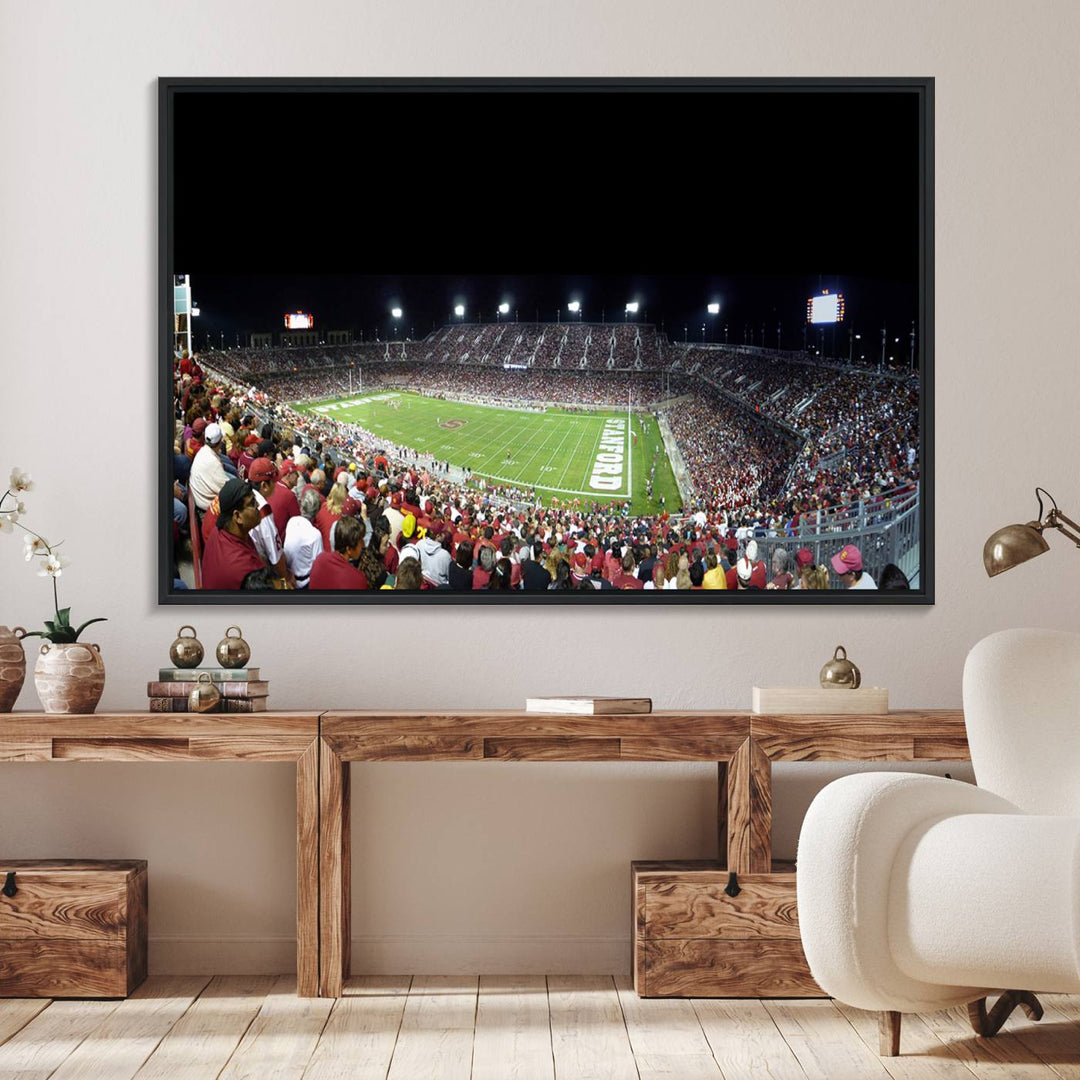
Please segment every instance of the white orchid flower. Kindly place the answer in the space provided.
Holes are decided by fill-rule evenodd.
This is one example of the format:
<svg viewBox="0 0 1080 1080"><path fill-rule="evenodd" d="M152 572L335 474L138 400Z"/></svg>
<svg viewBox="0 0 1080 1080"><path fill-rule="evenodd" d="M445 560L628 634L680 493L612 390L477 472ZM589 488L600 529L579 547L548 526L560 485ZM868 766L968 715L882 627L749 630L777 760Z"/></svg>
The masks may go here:
<svg viewBox="0 0 1080 1080"><path fill-rule="evenodd" d="M47 556L43 565L38 571L38 575L43 577L48 576L55 578L61 576L62 570L66 567L70 565L70 561L63 556L57 553L52 553Z"/></svg>
<svg viewBox="0 0 1080 1080"><path fill-rule="evenodd" d="M13 468L10 475L9 482L9 487L13 492L28 491L33 490L33 482L29 473L23 471L17 468Z"/></svg>
<svg viewBox="0 0 1080 1080"><path fill-rule="evenodd" d="M0 511L0 533L11 532L15 523L18 521L19 513L17 510Z"/></svg>
<svg viewBox="0 0 1080 1080"><path fill-rule="evenodd" d="M24 538L24 553L26 561L31 561L36 555L44 555L48 553L49 547L48 542L42 537L28 533Z"/></svg>

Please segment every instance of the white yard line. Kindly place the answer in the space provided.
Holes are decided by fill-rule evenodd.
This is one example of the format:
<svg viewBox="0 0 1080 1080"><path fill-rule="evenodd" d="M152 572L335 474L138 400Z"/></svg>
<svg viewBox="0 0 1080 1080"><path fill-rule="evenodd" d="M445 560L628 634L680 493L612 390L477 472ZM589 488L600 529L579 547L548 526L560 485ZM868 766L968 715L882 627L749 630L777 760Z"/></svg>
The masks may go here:
<svg viewBox="0 0 1080 1080"><path fill-rule="evenodd" d="M573 459L579 448L586 432L583 430L579 436L578 442L576 443L574 448L569 455L568 462L561 475L558 482L561 484L565 480L566 476L572 465ZM603 432L603 422L599 420L599 431ZM598 444L600 436L598 434Z"/></svg>
<svg viewBox="0 0 1080 1080"><path fill-rule="evenodd" d="M547 444L555 432L549 432L538 446L529 459L525 463L519 471L519 479L522 472L527 469L535 458ZM540 434L544 434L541 430Z"/></svg>
<svg viewBox="0 0 1080 1080"><path fill-rule="evenodd" d="M562 438L550 457L543 467L541 469L541 476L544 473L561 449L566 440L569 436L573 428L568 428L564 433ZM536 486L544 486L542 483Z"/></svg>
<svg viewBox="0 0 1080 1080"><path fill-rule="evenodd" d="M492 445L499 441L499 438L506 430L511 429L520 422L518 419L512 419L509 423L502 426L497 429L486 442L480 452L485 454ZM492 460L492 458L498 456L499 450L496 450L494 453L484 458L479 467L479 471L483 472L486 464ZM505 449L508 444L504 444L500 442L500 449Z"/></svg>

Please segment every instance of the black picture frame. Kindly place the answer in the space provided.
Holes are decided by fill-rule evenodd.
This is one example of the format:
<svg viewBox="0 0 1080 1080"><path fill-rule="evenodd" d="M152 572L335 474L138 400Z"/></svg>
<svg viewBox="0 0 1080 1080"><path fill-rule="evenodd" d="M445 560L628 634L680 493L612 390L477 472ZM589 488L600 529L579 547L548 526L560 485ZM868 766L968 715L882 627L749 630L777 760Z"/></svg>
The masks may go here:
<svg viewBox="0 0 1080 1080"><path fill-rule="evenodd" d="M729 604L772 605L933 605L935 592L934 553L934 77L832 78L185 78L160 77L158 81L159 192L158 235L158 465L159 469L157 601L164 606L245 604L288 608L295 605L508 604L700 605L715 607ZM657 90L673 93L814 94L912 94L918 111L917 184L917 319L920 382L919 445L919 588L906 592L837 590L748 592L742 591L618 590L570 593L402 591L336 592L254 592L175 589L172 574L173 294L175 236L174 231L176 140L174 109L178 96L190 93L279 94L402 92L440 94L458 91L499 93L504 91L525 92L571 91L630 94Z"/></svg>

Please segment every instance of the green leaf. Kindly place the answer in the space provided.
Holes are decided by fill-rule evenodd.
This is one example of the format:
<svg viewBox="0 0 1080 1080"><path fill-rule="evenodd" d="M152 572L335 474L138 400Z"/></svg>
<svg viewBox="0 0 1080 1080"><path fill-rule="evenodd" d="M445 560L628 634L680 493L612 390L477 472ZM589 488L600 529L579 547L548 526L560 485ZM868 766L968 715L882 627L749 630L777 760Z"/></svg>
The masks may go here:
<svg viewBox="0 0 1080 1080"><path fill-rule="evenodd" d="M108 621L106 617L100 617L91 619L84 623L75 630L72 639L73 642L78 640L79 636L85 628L93 623L104 621Z"/></svg>
<svg viewBox="0 0 1080 1080"><path fill-rule="evenodd" d="M47 620L44 623L47 631L53 632L57 629L57 625L53 621Z"/></svg>
<svg viewBox="0 0 1080 1080"><path fill-rule="evenodd" d="M70 607L57 610L57 625L63 627L70 626Z"/></svg>

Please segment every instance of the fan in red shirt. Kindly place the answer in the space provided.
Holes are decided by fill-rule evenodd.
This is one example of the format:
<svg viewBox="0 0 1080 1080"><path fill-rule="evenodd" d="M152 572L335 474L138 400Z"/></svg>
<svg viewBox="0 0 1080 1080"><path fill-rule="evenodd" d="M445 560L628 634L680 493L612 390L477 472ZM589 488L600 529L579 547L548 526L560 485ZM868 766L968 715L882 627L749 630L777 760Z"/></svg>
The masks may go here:
<svg viewBox="0 0 1080 1080"><path fill-rule="evenodd" d="M279 479L268 501L271 506L280 541L284 542L285 529L289 520L300 513L298 497L288 481L297 482L293 478L297 471L294 464L289 460L282 462Z"/></svg>
<svg viewBox="0 0 1080 1080"><path fill-rule="evenodd" d="M330 590L335 589L366 590L369 586L366 576L353 565L363 549L363 529L355 517L343 516L337 521L335 532L335 551L324 551L316 557L310 575L309 590Z"/></svg>
<svg viewBox="0 0 1080 1080"><path fill-rule="evenodd" d="M622 573L613 579L612 583L615 588L626 590L643 589L645 584L635 576L635 562L632 554L628 551L622 558Z"/></svg>
<svg viewBox="0 0 1080 1080"><path fill-rule="evenodd" d="M746 546L745 555L725 573L728 589L733 590L750 588L755 589L764 589L767 581L767 569L764 563L757 559L758 546L755 540L750 540ZM740 577L739 568L740 564L744 569L749 568L749 577Z"/></svg>
<svg viewBox="0 0 1080 1080"><path fill-rule="evenodd" d="M243 480L229 479L218 494L220 512L217 521L217 528L212 531L204 549L202 560L202 582L205 589L240 589L245 576L253 570L260 570L265 566L248 534L259 523L259 513L252 485Z"/></svg>

